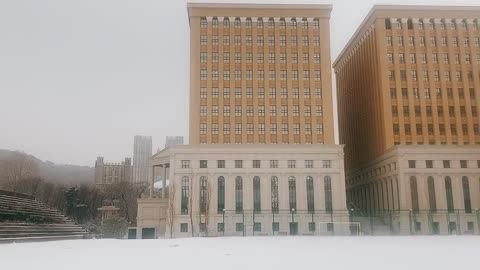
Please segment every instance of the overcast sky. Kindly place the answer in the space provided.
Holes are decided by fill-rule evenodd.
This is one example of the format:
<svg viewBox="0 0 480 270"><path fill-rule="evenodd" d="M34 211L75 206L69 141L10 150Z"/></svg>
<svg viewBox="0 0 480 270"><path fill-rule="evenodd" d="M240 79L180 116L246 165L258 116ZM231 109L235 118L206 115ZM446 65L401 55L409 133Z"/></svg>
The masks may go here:
<svg viewBox="0 0 480 270"><path fill-rule="evenodd" d="M189 27L185 0L0 0L0 149L19 150L32 154L41 159L61 163L93 166L96 156L104 156L107 161L119 161L128 156L132 156L134 135L153 135L154 150L163 147L166 135L181 135L188 139ZM283 0L227 1L212 0L206 2L270 3L304 3L333 4L331 23L332 63L374 4L407 4L480 5L480 0L406 0L402 1L374 0L287 1Z"/></svg>

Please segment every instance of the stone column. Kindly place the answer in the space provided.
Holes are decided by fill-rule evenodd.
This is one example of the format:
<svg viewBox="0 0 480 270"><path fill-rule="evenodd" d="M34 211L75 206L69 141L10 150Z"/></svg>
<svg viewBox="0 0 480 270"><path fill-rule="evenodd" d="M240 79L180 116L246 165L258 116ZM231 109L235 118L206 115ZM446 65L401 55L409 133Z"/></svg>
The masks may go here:
<svg viewBox="0 0 480 270"><path fill-rule="evenodd" d="M165 163L163 167L163 175L162 182L163 180L162 189L162 199L165 199L165 197L166 191L165 193L166 187L167 170L166 167L167 169L167 164Z"/></svg>
<svg viewBox="0 0 480 270"><path fill-rule="evenodd" d="M150 171L151 169L150 180L150 198L153 198L154 184L154 172L155 166L152 165Z"/></svg>

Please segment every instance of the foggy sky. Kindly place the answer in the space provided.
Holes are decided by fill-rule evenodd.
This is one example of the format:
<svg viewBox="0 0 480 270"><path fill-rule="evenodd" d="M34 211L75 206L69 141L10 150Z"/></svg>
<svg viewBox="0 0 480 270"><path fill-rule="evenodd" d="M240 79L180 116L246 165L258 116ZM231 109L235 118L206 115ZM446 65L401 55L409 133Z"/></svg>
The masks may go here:
<svg viewBox="0 0 480 270"><path fill-rule="evenodd" d="M32 154L41 159L61 163L93 166L97 156L104 156L107 161L120 161L133 155L133 135L153 135L154 153L158 147L162 148L166 135L182 135L188 141L189 43L189 27L185 0L0 0L0 149L19 150ZM333 62L370 10L373 4L426 4L449 5L480 5L478 0L406 0L402 1L374 0L287 1L283 0L231 1L196 1L189 2L280 3L304 3L333 4L331 23L331 46Z"/></svg>

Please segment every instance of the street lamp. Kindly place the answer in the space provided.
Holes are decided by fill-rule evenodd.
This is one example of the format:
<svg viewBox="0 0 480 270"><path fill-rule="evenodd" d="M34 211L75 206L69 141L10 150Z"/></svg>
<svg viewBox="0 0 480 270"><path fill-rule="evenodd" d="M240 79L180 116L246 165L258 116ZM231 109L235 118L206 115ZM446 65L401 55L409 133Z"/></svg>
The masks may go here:
<svg viewBox="0 0 480 270"><path fill-rule="evenodd" d="M222 223L223 229L222 227L223 237L225 234L225 207L222 211L223 216Z"/></svg>

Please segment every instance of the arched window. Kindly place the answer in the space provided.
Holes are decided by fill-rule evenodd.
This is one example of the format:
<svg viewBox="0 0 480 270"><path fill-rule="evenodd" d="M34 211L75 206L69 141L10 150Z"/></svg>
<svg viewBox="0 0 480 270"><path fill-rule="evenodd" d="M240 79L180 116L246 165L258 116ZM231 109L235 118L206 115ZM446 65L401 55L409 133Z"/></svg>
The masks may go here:
<svg viewBox="0 0 480 270"><path fill-rule="evenodd" d="M410 182L411 200L412 210L418 213L419 207L418 195L417 180L415 176L411 176L410 178Z"/></svg>
<svg viewBox="0 0 480 270"><path fill-rule="evenodd" d="M428 193L429 199L429 203L430 211L434 213L437 210L436 203L435 184L434 179L431 175L427 179Z"/></svg>
<svg viewBox="0 0 480 270"><path fill-rule="evenodd" d="M289 210L293 212L294 212L297 210L296 203L296 181L295 177L291 176L290 176L288 180L289 196Z"/></svg>
<svg viewBox="0 0 480 270"><path fill-rule="evenodd" d="M272 211L275 213L277 213L279 209L279 204L278 183L278 179L276 176L272 176L271 179L271 203Z"/></svg>
<svg viewBox="0 0 480 270"><path fill-rule="evenodd" d="M448 212L454 212L454 208L453 193L451 179L449 176L446 176L445 179L445 189L446 193L447 205Z"/></svg>
<svg viewBox="0 0 480 270"><path fill-rule="evenodd" d="M472 213L471 199L470 195L469 180L467 176L463 176L462 179L462 185L463 189L464 201L465 212L468 213Z"/></svg>
<svg viewBox="0 0 480 270"><path fill-rule="evenodd" d="M225 17L223 21L223 28L229 28L230 26L230 22L228 17Z"/></svg>
<svg viewBox="0 0 480 270"><path fill-rule="evenodd" d="M201 176L200 179L200 213L206 213L207 211L208 198L207 189L207 177L203 176Z"/></svg>
<svg viewBox="0 0 480 270"><path fill-rule="evenodd" d="M243 181L242 177L238 176L235 179L235 209L237 213L242 213L243 211Z"/></svg>
<svg viewBox="0 0 480 270"><path fill-rule="evenodd" d="M181 214L188 214L189 194L190 187L189 186L189 178L188 176L184 176L182 177L181 186Z"/></svg>
<svg viewBox="0 0 480 270"><path fill-rule="evenodd" d="M307 176L306 179L307 198L307 210L312 213L315 211L314 200L314 188L313 177L309 176Z"/></svg>
<svg viewBox="0 0 480 270"><path fill-rule="evenodd" d="M257 213L261 211L261 192L260 181L260 177L256 176L254 176L253 181L253 189L254 207L254 212L258 212Z"/></svg>
<svg viewBox="0 0 480 270"><path fill-rule="evenodd" d="M332 194L332 188L331 177L329 176L325 176L324 179L324 184L325 202L325 209L327 212L331 212L333 211Z"/></svg>
<svg viewBox="0 0 480 270"><path fill-rule="evenodd" d="M219 176L217 182L217 213L223 213L223 212L225 208L225 179L223 176Z"/></svg>

